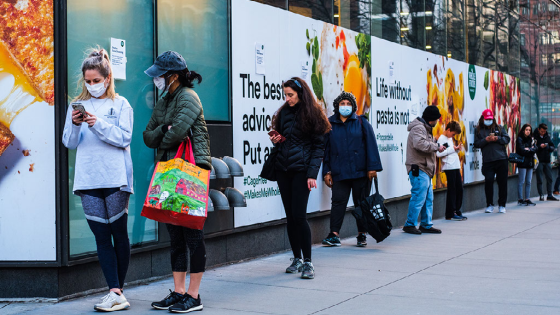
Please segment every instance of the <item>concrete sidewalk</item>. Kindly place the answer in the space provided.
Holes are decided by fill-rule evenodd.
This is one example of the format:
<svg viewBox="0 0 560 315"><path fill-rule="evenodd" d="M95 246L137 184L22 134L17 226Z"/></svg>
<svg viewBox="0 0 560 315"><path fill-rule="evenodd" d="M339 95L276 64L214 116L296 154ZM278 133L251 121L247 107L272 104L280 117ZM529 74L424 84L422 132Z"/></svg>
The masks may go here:
<svg viewBox="0 0 560 315"><path fill-rule="evenodd" d="M509 314L560 314L560 202L537 202L538 206L525 208L509 203L506 214L486 214L482 210L465 214L470 218L462 222L435 220L434 226L443 230L441 235L412 235L403 233L398 226L389 238L377 245L369 236L367 248L355 248L355 239L346 239L340 248L313 247L313 256L317 277L313 280L301 280L298 275L285 274L284 270L290 263L291 253L287 252L206 271L200 292L204 307L203 314L401 314ZM0 304L0 314L34 313L39 314L94 314L93 306L104 294L95 295L58 303L26 303ZM168 314L150 308L150 302L163 298L173 287L172 279L130 288L124 291L132 307L123 314Z"/></svg>

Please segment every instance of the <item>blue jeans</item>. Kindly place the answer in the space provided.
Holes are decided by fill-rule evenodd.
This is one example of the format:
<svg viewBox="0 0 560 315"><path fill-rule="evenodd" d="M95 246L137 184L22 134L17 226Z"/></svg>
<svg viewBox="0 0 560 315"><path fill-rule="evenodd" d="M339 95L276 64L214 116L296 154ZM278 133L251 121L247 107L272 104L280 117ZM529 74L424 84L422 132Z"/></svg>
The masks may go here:
<svg viewBox="0 0 560 315"><path fill-rule="evenodd" d="M533 168L518 168L518 200L525 200L530 198L531 183L533 172ZM525 197L524 199L523 192L523 188L525 185Z"/></svg>
<svg viewBox="0 0 560 315"><path fill-rule="evenodd" d="M409 174L409 179L412 185L411 192L411 198L409 204L407 219L405 226L416 226L419 212L421 216L421 221L420 225L424 228L428 229L432 227L433 203L433 190L431 178L424 172L420 171L417 177L413 176L411 171Z"/></svg>

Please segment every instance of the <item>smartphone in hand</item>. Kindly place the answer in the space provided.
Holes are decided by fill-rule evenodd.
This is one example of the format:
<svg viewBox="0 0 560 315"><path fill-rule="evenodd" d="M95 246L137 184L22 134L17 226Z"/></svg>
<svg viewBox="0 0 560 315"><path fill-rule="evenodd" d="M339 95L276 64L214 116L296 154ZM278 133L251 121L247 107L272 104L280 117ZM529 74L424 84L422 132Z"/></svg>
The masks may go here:
<svg viewBox="0 0 560 315"><path fill-rule="evenodd" d="M73 103L72 102L72 106L73 110L77 110L82 114L82 118L84 118L88 117L88 116L84 107L81 103L77 102Z"/></svg>
<svg viewBox="0 0 560 315"><path fill-rule="evenodd" d="M282 139L278 142L281 143L283 142L287 139L284 137L276 131L274 130L270 130L272 131L268 132L268 135L272 137L276 136L280 136L281 138Z"/></svg>

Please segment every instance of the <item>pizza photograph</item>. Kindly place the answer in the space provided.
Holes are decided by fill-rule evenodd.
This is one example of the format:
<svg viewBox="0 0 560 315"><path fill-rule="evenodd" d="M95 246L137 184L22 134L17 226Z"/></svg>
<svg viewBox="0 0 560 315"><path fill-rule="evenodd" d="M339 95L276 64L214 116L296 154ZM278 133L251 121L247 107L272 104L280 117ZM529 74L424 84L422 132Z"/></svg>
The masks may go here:
<svg viewBox="0 0 560 315"><path fill-rule="evenodd" d="M18 136L10 129L13 119L31 105L40 102L44 102L50 106L54 105L54 27L53 0L5 0L0 3L0 157Z"/></svg>

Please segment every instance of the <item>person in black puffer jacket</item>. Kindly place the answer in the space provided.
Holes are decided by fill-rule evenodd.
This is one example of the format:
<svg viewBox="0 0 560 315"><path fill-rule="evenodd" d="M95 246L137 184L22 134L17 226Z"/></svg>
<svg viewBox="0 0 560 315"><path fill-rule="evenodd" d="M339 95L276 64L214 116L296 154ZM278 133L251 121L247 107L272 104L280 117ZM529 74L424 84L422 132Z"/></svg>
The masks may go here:
<svg viewBox="0 0 560 315"><path fill-rule="evenodd" d="M517 163L518 173L518 205L529 206L534 206L535 204L529 199L530 197L531 182L533 173L534 161L534 156L537 149L534 144L534 140L532 136L532 128L530 124L526 124L520 129L516 143L516 153L524 157L524 161L521 163ZM525 199L523 193L523 188L525 185Z"/></svg>
<svg viewBox="0 0 560 315"><path fill-rule="evenodd" d="M494 209L493 200L494 177L498 185L499 193L498 205L500 213L506 213L507 189L508 167L508 158L506 146L510 141L510 137L505 129L497 123L493 113L489 108L483 111L478 123L475 134L474 147L480 149L482 153L483 162L481 171L485 178L485 191L487 206L486 213L492 213Z"/></svg>
<svg viewBox="0 0 560 315"><path fill-rule="evenodd" d="M307 203L311 189L317 187L316 182L324 152L324 136L330 129L330 125L325 114L315 99L309 87L304 80L295 77L283 83L283 87L286 100L274 116L272 122L272 129L280 133L270 137L278 152L275 163L276 176L286 214L288 235L294 256L292 264L286 269L286 273L293 273L302 272L301 277L305 279L314 279L314 270L311 260L311 233L307 218Z"/></svg>
<svg viewBox="0 0 560 315"><path fill-rule="evenodd" d="M534 137L536 141L537 152L536 152L539 163L536 170L537 176L537 187L541 202L545 200L543 188L543 174L546 178L547 184L547 192L548 194L546 199L550 201L558 201L558 199L553 196L552 177L551 158L551 154L554 150L554 145L547 131L548 128L546 124L542 123L538 125L538 129L534 133Z"/></svg>

